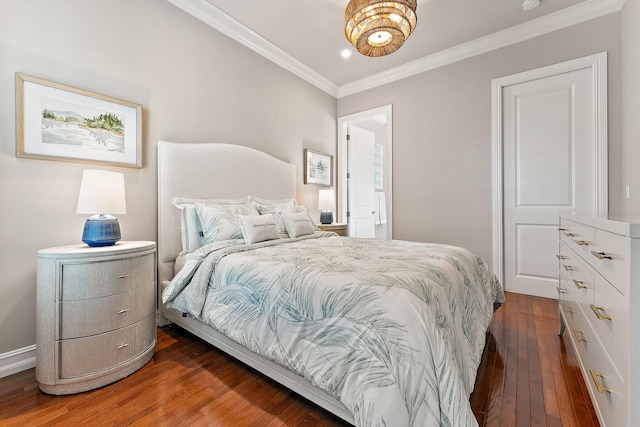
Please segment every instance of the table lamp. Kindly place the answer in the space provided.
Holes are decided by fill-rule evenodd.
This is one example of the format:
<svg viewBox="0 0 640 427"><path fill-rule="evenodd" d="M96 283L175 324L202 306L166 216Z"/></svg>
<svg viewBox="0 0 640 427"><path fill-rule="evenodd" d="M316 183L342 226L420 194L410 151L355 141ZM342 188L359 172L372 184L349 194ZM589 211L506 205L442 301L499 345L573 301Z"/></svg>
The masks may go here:
<svg viewBox="0 0 640 427"><path fill-rule="evenodd" d="M328 189L326 190L319 190L319 194L318 207L321 211L320 218L320 222L323 224L331 224L333 221L333 210L336 206L335 201L335 191L332 189Z"/></svg>
<svg viewBox="0 0 640 427"><path fill-rule="evenodd" d="M126 203L124 177L122 173L99 170L85 170L82 177L76 213L81 214L95 214L87 219L84 226L82 241L91 247L111 246L121 239L120 227L117 219L110 214L126 214Z"/></svg>

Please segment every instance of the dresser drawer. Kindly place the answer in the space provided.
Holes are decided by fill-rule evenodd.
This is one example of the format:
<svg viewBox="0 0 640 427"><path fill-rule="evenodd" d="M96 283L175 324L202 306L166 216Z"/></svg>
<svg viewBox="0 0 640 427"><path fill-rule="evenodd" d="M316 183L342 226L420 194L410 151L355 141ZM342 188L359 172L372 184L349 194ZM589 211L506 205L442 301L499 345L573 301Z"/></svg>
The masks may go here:
<svg viewBox="0 0 640 427"><path fill-rule="evenodd" d="M595 233L593 228L588 226L571 221L561 217L560 234L560 239L582 257L587 257L592 249L592 245L595 237Z"/></svg>
<svg viewBox="0 0 640 427"><path fill-rule="evenodd" d="M627 385L623 379L619 377L616 371L600 345L598 343L590 347L588 353L580 356L583 363L583 374L591 395L594 406L604 424L611 427L633 425L635 424L628 424L627 413L629 402L627 389Z"/></svg>
<svg viewBox="0 0 640 427"><path fill-rule="evenodd" d="M124 293L146 286L154 282L155 264L155 255L151 253L143 256L87 263L64 262L61 266L61 301L68 301L90 299Z"/></svg>
<svg viewBox="0 0 640 427"><path fill-rule="evenodd" d="M624 295L628 295L630 278L629 275L630 251L630 238L613 233L604 230L596 229L594 242L589 253L589 262L595 269Z"/></svg>
<svg viewBox="0 0 640 427"><path fill-rule="evenodd" d="M565 321L566 328L571 330L572 326L576 324L576 318L577 314L580 310L572 294L568 290L568 284L565 278L561 277L560 279L559 294L559 308Z"/></svg>
<svg viewBox="0 0 640 427"><path fill-rule="evenodd" d="M629 311L625 297L602 278L597 277L593 302L585 312L588 319L600 341L613 363L616 370L622 378L626 378L628 373L629 347L628 339L629 325Z"/></svg>
<svg viewBox="0 0 640 427"><path fill-rule="evenodd" d="M155 315L153 314L140 321L127 327L103 334L95 335L91 337L58 341L57 360L59 364L59 378L64 379L73 378L92 374L114 367L139 355L152 345L155 339Z"/></svg>
<svg viewBox="0 0 640 427"><path fill-rule="evenodd" d="M594 273L586 266L585 262L581 260L579 256L569 249L565 243L560 243L560 270L561 274L565 279L567 283L566 287L573 295L576 302L582 307L583 311L593 302L595 279Z"/></svg>
<svg viewBox="0 0 640 427"><path fill-rule="evenodd" d="M146 286L137 290L112 296L87 300L70 301L59 303L60 309L60 327L55 339L64 339L90 336L118 329L130 325L139 321L155 312L155 286L151 283Z"/></svg>

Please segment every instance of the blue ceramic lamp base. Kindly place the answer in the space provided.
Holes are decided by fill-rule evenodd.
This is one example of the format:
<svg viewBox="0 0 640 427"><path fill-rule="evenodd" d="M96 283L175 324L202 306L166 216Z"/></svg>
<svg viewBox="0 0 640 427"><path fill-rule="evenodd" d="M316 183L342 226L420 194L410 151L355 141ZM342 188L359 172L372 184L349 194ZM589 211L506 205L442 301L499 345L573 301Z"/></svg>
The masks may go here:
<svg viewBox="0 0 640 427"><path fill-rule="evenodd" d="M100 214L88 218L83 229L82 241L91 247L111 246L121 239L121 234L118 220L110 215Z"/></svg>
<svg viewBox="0 0 640 427"><path fill-rule="evenodd" d="M333 212L330 210L322 210L320 216L320 220L321 224L329 224L333 223Z"/></svg>

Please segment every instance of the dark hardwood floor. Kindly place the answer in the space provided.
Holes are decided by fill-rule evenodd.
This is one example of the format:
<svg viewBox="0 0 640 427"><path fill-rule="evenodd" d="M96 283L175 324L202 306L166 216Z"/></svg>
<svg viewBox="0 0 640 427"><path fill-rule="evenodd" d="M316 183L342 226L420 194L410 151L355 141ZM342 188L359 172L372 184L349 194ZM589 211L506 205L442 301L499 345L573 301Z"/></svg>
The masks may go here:
<svg viewBox="0 0 640 427"><path fill-rule="evenodd" d="M38 391L34 368L0 380L0 426L87 425L102 426L342 426L346 423L189 334L175 327L159 328L155 357L140 370L117 383L89 392L67 396L50 396ZM474 392L470 400L480 426L598 426L597 420L568 339L558 337L557 302L551 300L508 293L506 304L497 311L488 334L488 339Z"/></svg>

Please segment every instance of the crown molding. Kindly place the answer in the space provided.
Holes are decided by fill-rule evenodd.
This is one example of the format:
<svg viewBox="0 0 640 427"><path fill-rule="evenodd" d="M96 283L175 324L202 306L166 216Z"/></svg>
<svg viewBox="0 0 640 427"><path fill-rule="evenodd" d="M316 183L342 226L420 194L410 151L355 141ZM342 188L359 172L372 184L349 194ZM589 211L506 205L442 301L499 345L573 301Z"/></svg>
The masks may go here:
<svg viewBox="0 0 640 427"><path fill-rule="evenodd" d="M344 97L390 83L431 70L511 45L564 28L621 10L625 0L589 0L559 11L489 35L453 47L385 71L340 86L338 92L338 98Z"/></svg>
<svg viewBox="0 0 640 427"><path fill-rule="evenodd" d="M562 10L433 54L394 68L339 86L330 81L279 48L205 0L166 0L169 2L250 49L334 97L341 98L377 87L511 45L548 33L622 10L625 0L588 0Z"/></svg>
<svg viewBox="0 0 640 427"><path fill-rule="evenodd" d="M241 44L245 46L311 84L337 98L338 86L322 76L301 62L250 29L221 10L217 8L205 0L167 0L167 1Z"/></svg>

